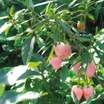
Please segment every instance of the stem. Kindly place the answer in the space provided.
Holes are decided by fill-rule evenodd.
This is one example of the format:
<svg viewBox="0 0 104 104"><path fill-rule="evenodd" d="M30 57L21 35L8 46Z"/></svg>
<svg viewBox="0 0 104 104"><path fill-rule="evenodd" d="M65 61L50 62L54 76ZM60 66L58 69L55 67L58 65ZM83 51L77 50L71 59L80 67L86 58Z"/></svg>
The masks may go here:
<svg viewBox="0 0 104 104"><path fill-rule="evenodd" d="M86 76L87 88L89 88L88 80L87 76Z"/></svg>
<svg viewBox="0 0 104 104"><path fill-rule="evenodd" d="M55 78L53 82L54 86L53 84L53 89L55 84L56 79L58 76L61 70L61 68L58 72L58 73Z"/></svg>
<svg viewBox="0 0 104 104"><path fill-rule="evenodd" d="M65 32L64 35L64 43L65 45L66 36Z"/></svg>
<svg viewBox="0 0 104 104"><path fill-rule="evenodd" d="M78 83L77 84L77 89L79 87L80 79L82 71L83 65L82 63L81 69L79 75Z"/></svg>
<svg viewBox="0 0 104 104"><path fill-rule="evenodd" d="M60 28L58 20L55 14L56 21L58 26L59 34L59 45L61 41L60 31Z"/></svg>
<svg viewBox="0 0 104 104"><path fill-rule="evenodd" d="M96 72L94 74L99 83L102 87L104 90L104 85L103 84L97 75Z"/></svg>

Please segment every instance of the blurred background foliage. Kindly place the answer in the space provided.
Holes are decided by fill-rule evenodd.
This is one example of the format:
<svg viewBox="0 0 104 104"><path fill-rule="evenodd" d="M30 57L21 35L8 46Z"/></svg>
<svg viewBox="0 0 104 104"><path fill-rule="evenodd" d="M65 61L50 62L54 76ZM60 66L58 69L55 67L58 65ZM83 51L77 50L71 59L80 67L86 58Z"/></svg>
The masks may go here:
<svg viewBox="0 0 104 104"><path fill-rule="evenodd" d="M88 58L87 52L91 41L91 45L92 58L96 64L96 73L100 80L104 83L104 35L104 0L88 0L89 1L87 9L85 9L86 4L86 0L53 0L54 1L48 0L0 0L0 104L74 104L74 103L71 97L71 89L73 85L77 84L78 78L75 73L72 67L73 61L75 59L78 57L78 50L75 50L73 47L78 48L73 42L74 40L78 40L79 48L80 46L84 53L81 57L85 60L84 63L88 65L87 56ZM68 59L62 62L61 67L58 71L55 71L51 65L50 62L51 55L54 53L53 47L54 43L58 40L58 34L59 30L61 34L61 39L63 39L63 34L66 34L66 39L65 41L70 43L72 47L72 54ZM91 104L104 104L104 89L98 81L94 75L91 80L89 78L89 83L93 85L96 92L94 95L93 99L89 99ZM77 21L84 20L85 14L86 16L85 32L77 29ZM84 86L86 82L85 81L83 76L81 76L80 85ZM86 103L83 96L80 102L82 104L89 104L88 102ZM72 39L69 35L73 33L78 35Z"/></svg>

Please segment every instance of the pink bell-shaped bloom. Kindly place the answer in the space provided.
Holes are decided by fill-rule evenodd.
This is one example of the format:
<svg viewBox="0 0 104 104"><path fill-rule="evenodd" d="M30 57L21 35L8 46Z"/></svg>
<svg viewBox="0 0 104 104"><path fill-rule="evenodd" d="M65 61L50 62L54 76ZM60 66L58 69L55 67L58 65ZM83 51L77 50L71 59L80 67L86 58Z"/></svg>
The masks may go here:
<svg viewBox="0 0 104 104"><path fill-rule="evenodd" d="M86 72L86 76L89 78L90 78L94 75L95 71L95 65L92 61L90 64L89 62L87 68Z"/></svg>
<svg viewBox="0 0 104 104"><path fill-rule="evenodd" d="M58 70L60 68L62 60L61 57L57 57L53 56L51 58L51 63L54 69Z"/></svg>
<svg viewBox="0 0 104 104"><path fill-rule="evenodd" d="M71 90L71 95L74 102L74 93L73 93L74 91L76 95L78 99L78 101L79 101L83 95L83 90L80 85L80 87L77 87L77 85L74 85Z"/></svg>
<svg viewBox="0 0 104 104"><path fill-rule="evenodd" d="M93 85L92 87L90 84L88 89L86 84L83 89L84 96L86 99L87 101L88 99L94 91Z"/></svg>
<svg viewBox="0 0 104 104"><path fill-rule="evenodd" d="M76 61L75 59L73 63L74 66L73 67L76 74L77 74L79 69L80 65L81 62L80 62L75 65L74 65Z"/></svg>
<svg viewBox="0 0 104 104"><path fill-rule="evenodd" d="M54 44L54 50L55 52L58 57L62 56L62 55L65 51L65 44L62 42L61 41L59 45L58 41L56 47Z"/></svg>
<svg viewBox="0 0 104 104"><path fill-rule="evenodd" d="M65 50L63 54L62 53L62 58L63 60L67 59L70 54L71 56L71 48L69 44L67 42L65 45Z"/></svg>

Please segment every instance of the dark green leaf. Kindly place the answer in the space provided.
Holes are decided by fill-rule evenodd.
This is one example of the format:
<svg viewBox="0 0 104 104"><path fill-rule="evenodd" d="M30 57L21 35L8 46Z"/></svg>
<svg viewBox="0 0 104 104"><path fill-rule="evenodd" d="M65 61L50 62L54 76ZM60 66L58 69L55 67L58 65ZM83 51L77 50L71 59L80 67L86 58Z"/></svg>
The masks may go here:
<svg viewBox="0 0 104 104"><path fill-rule="evenodd" d="M12 24L12 23L7 22L5 23L4 24L0 29L0 34L5 31L5 29L13 25Z"/></svg>
<svg viewBox="0 0 104 104"><path fill-rule="evenodd" d="M82 60L84 60L82 72L85 72L86 71L89 59L89 53L87 51L84 56L84 59Z"/></svg>
<svg viewBox="0 0 104 104"><path fill-rule="evenodd" d="M68 8L72 7L77 0L73 0L69 5L68 7L70 7Z"/></svg>
<svg viewBox="0 0 104 104"><path fill-rule="evenodd" d="M68 67L67 66L63 66L60 73L60 76L63 82L66 80L68 73Z"/></svg>
<svg viewBox="0 0 104 104"><path fill-rule="evenodd" d="M88 42L92 40L90 38L86 38L78 37L78 39L82 42Z"/></svg>
<svg viewBox="0 0 104 104"><path fill-rule="evenodd" d="M94 92L89 98L86 103L86 104L90 104L93 98L94 94Z"/></svg>
<svg viewBox="0 0 104 104"><path fill-rule="evenodd" d="M45 67L45 61L43 57L38 54L34 53L33 52L32 57L34 57L40 61L42 62L42 65L44 69Z"/></svg>
<svg viewBox="0 0 104 104"><path fill-rule="evenodd" d="M60 20L58 20L59 22L62 26L68 33L72 34L71 30Z"/></svg>
<svg viewBox="0 0 104 104"><path fill-rule="evenodd" d="M27 71L20 76L17 80L17 81L20 80L25 80L25 79L34 75L34 76L37 75L41 75L37 72L35 71L31 71L29 70Z"/></svg>
<svg viewBox="0 0 104 104"><path fill-rule="evenodd" d="M21 46L23 43L24 39L25 39L29 36L26 35L22 36L18 35L15 37L15 41L14 45L17 46Z"/></svg>
<svg viewBox="0 0 104 104"><path fill-rule="evenodd" d="M32 55L35 42L35 38L32 34L28 39L26 39L23 46L22 47L22 59L24 64L27 64L30 60Z"/></svg>
<svg viewBox="0 0 104 104"><path fill-rule="evenodd" d="M101 54L100 50L98 50L94 45L93 47L94 49L101 61L102 59L103 61L103 58Z"/></svg>
<svg viewBox="0 0 104 104"><path fill-rule="evenodd" d="M30 91L23 93L19 93L14 90L10 90L12 91L6 91L0 99L0 104L16 104L21 101L24 101L30 99L37 99L42 96L47 95L47 93L40 94L40 93Z"/></svg>
<svg viewBox="0 0 104 104"><path fill-rule="evenodd" d="M56 42L58 38L59 31L58 28L56 28L54 34L54 42Z"/></svg>
<svg viewBox="0 0 104 104"><path fill-rule="evenodd" d="M27 66L25 66L19 65L21 66L13 67L7 67L0 69L0 83L3 83L8 85L12 85L17 82L15 81L27 70Z"/></svg>
<svg viewBox="0 0 104 104"><path fill-rule="evenodd" d="M104 44L100 43L100 41L96 41L96 43L104 52Z"/></svg>
<svg viewBox="0 0 104 104"><path fill-rule="evenodd" d="M0 84L0 98L2 96L5 90L5 84Z"/></svg>
<svg viewBox="0 0 104 104"><path fill-rule="evenodd" d="M99 3L101 4L98 4L95 10L95 15L96 21L97 21L101 8L103 3Z"/></svg>
<svg viewBox="0 0 104 104"><path fill-rule="evenodd" d="M33 10L34 4L32 0L29 0L29 5Z"/></svg>
<svg viewBox="0 0 104 104"><path fill-rule="evenodd" d="M76 92L73 92L74 96L74 98L75 104L79 104L77 97L75 93Z"/></svg>
<svg viewBox="0 0 104 104"><path fill-rule="evenodd" d="M1 35L0 36L0 41L11 41L15 39L15 36L8 37Z"/></svg>
<svg viewBox="0 0 104 104"><path fill-rule="evenodd" d="M49 83L44 80L43 83L42 83L46 91L50 94L52 94L51 90L50 89Z"/></svg>
<svg viewBox="0 0 104 104"><path fill-rule="evenodd" d="M37 41L37 43L40 49L41 48L46 45L45 44L45 43L43 39L39 37Z"/></svg>
<svg viewBox="0 0 104 104"><path fill-rule="evenodd" d="M55 86L60 88L63 89L69 89L69 86L66 84L61 82L57 82L55 85Z"/></svg>

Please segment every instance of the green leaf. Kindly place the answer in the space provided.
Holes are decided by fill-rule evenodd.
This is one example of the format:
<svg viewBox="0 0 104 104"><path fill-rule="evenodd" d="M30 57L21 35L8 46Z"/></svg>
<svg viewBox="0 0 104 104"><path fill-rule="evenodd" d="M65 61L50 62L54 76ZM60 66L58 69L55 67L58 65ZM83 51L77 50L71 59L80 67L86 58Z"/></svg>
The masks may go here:
<svg viewBox="0 0 104 104"><path fill-rule="evenodd" d="M35 67L41 64L43 62L29 62L28 65L28 67Z"/></svg>
<svg viewBox="0 0 104 104"><path fill-rule="evenodd" d="M79 102L76 95L74 91L73 91L75 104L79 104Z"/></svg>
<svg viewBox="0 0 104 104"><path fill-rule="evenodd" d="M0 84L0 98L2 96L5 90L5 84Z"/></svg>
<svg viewBox="0 0 104 104"><path fill-rule="evenodd" d="M11 26L8 26L5 30L5 35L6 37L8 33Z"/></svg>
<svg viewBox="0 0 104 104"><path fill-rule="evenodd" d="M96 20L95 19L93 15L89 13L89 14L86 15L92 20Z"/></svg>
<svg viewBox="0 0 104 104"><path fill-rule="evenodd" d="M47 93L42 93L42 94L35 92L30 91L23 93L19 93L14 90L10 90L12 91L6 91L0 99L0 104L16 104L21 101L25 101L31 99L37 99L42 96L49 94Z"/></svg>
<svg viewBox="0 0 104 104"><path fill-rule="evenodd" d="M65 83L61 82L57 82L55 85L55 87L59 87L61 89L66 89L64 90L71 88Z"/></svg>
<svg viewBox="0 0 104 104"><path fill-rule="evenodd" d="M8 16L2 16L4 17L0 17L0 20L5 19L11 18Z"/></svg>
<svg viewBox="0 0 104 104"><path fill-rule="evenodd" d="M94 49L101 61L102 59L103 61L103 57L102 56L104 55L101 55L101 51L99 50L94 46L93 47Z"/></svg>
<svg viewBox="0 0 104 104"><path fill-rule="evenodd" d="M103 3L101 3L98 5L97 6L95 10L95 15L96 21L97 21L101 8Z"/></svg>
<svg viewBox="0 0 104 104"><path fill-rule="evenodd" d="M16 28L18 29L16 30L20 30L18 31L23 32L23 28L22 28L21 24L16 24L15 27Z"/></svg>
<svg viewBox="0 0 104 104"><path fill-rule="evenodd" d="M104 43L103 45L100 41L96 41L96 43L104 52Z"/></svg>
<svg viewBox="0 0 104 104"><path fill-rule="evenodd" d="M60 73L60 76L63 82L66 80L68 73L68 67L67 66L63 66Z"/></svg>
<svg viewBox="0 0 104 104"><path fill-rule="evenodd" d="M47 80L44 80L43 82L44 83L42 83L46 91L50 94L52 94L51 90L50 89L49 83L45 81Z"/></svg>
<svg viewBox="0 0 104 104"><path fill-rule="evenodd" d="M78 35L79 35L79 33L76 28L72 26L72 30Z"/></svg>
<svg viewBox="0 0 104 104"><path fill-rule="evenodd" d="M71 30L60 20L58 20L59 22L62 26L68 33L72 34Z"/></svg>
<svg viewBox="0 0 104 104"><path fill-rule="evenodd" d="M40 49L41 48L46 45L45 44L45 42L44 41L40 36L37 41L37 43Z"/></svg>
<svg viewBox="0 0 104 104"><path fill-rule="evenodd" d="M87 51L84 56L84 59L82 60L84 60L82 72L85 72L86 71L89 59L89 53Z"/></svg>
<svg viewBox="0 0 104 104"><path fill-rule="evenodd" d="M54 50L54 44L49 55L47 60L45 64L50 60L53 54Z"/></svg>
<svg viewBox="0 0 104 104"><path fill-rule="evenodd" d="M45 67L45 61L43 57L38 54L34 53L33 52L32 57L34 57L40 61L42 62L42 65L44 69Z"/></svg>
<svg viewBox="0 0 104 104"><path fill-rule="evenodd" d="M86 104L90 104L93 98L94 94L94 92L89 98L86 103Z"/></svg>
<svg viewBox="0 0 104 104"><path fill-rule="evenodd" d="M29 5L33 10L34 4L32 0L29 0Z"/></svg>
<svg viewBox="0 0 104 104"><path fill-rule="evenodd" d="M1 83L9 85L12 85L17 82L15 81L27 70L27 66L25 66L19 65L21 66L13 67L7 67L0 69L0 83Z"/></svg>
<svg viewBox="0 0 104 104"><path fill-rule="evenodd" d="M59 31L58 28L56 28L54 34L54 42L56 42L58 38Z"/></svg>
<svg viewBox="0 0 104 104"><path fill-rule="evenodd" d="M13 5L10 9L9 13L11 17L13 15L14 7Z"/></svg>
<svg viewBox="0 0 104 104"><path fill-rule="evenodd" d="M73 0L69 5L68 8L69 6L69 8L73 6L77 0Z"/></svg>
<svg viewBox="0 0 104 104"><path fill-rule="evenodd" d="M29 70L27 71L20 76L17 80L17 81L22 80L24 80L25 82L26 78L37 75L41 75L36 71L31 71Z"/></svg>
<svg viewBox="0 0 104 104"><path fill-rule="evenodd" d="M13 25L12 24L12 23L7 22L5 23L4 24L0 29L0 34L5 31L5 29Z"/></svg>
<svg viewBox="0 0 104 104"><path fill-rule="evenodd" d="M21 46L23 43L24 39L28 38L28 36L27 35L19 36L21 35L16 35L15 37L15 41L14 45L17 46Z"/></svg>
<svg viewBox="0 0 104 104"><path fill-rule="evenodd" d="M28 39L26 39L23 46L22 47L22 59L24 64L27 64L30 60L32 55L35 42L35 38L32 34Z"/></svg>
<svg viewBox="0 0 104 104"><path fill-rule="evenodd" d="M15 36L7 37L0 35L0 41L11 41L15 39Z"/></svg>
<svg viewBox="0 0 104 104"><path fill-rule="evenodd" d="M82 42L88 42L92 40L88 38L87 38L78 37L78 39Z"/></svg>

